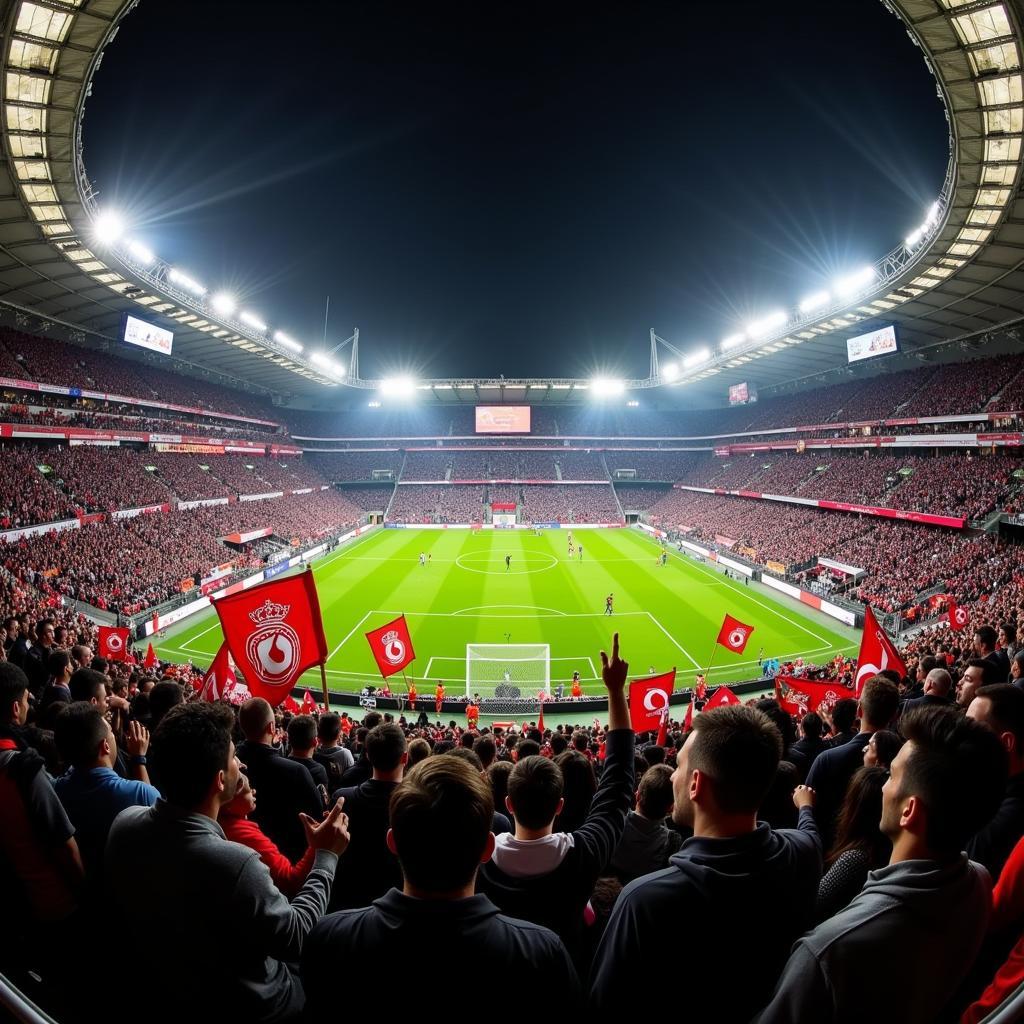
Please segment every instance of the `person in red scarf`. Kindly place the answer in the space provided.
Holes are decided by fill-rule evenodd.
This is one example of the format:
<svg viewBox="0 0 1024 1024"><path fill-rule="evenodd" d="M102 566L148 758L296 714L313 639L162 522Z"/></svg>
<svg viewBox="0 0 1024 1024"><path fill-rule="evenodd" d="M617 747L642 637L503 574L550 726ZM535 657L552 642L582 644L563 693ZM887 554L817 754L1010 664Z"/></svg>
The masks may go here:
<svg viewBox="0 0 1024 1024"><path fill-rule="evenodd" d="M255 851L269 870L274 883L281 892L290 899L300 890L313 865L316 851L310 846L298 862L293 864L261 829L259 825L248 817L256 808L256 792L250 785L248 778L243 773L235 797L221 808L218 821L227 839L245 846Z"/></svg>
<svg viewBox="0 0 1024 1024"><path fill-rule="evenodd" d="M436 713L440 715L445 694L445 689L440 680L437 684L435 692L435 699Z"/></svg>

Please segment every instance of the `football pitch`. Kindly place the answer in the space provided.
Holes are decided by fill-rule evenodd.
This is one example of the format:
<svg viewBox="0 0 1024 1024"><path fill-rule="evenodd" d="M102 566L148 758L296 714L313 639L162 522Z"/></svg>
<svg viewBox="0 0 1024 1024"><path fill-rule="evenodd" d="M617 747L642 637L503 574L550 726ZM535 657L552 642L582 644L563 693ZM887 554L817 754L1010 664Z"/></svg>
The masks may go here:
<svg viewBox="0 0 1024 1024"><path fill-rule="evenodd" d="M577 530L573 536L584 552L568 557L568 530L502 531L379 529L322 558L313 566L330 654L326 668L330 690L355 691L381 680L364 634L404 612L417 656L407 675L417 681L421 699L442 679L450 696L465 692L467 644L549 644L551 687L580 673L585 692L602 693L599 652L617 629L632 678L678 668L676 687L693 686L695 675L714 663L707 682L714 684L758 678L758 650L766 657L803 657L817 662L857 649L852 634L744 584L669 548L668 564L659 565L660 544L635 529ZM223 636L213 610L174 628L154 645L162 658L208 666ZM726 612L755 627L744 653L736 655L715 643ZM318 668L307 673L299 683L319 693L320 677ZM605 597L614 594L613 615L605 615ZM392 689L404 690L401 673L392 679ZM420 553L430 554L429 563L420 565Z"/></svg>

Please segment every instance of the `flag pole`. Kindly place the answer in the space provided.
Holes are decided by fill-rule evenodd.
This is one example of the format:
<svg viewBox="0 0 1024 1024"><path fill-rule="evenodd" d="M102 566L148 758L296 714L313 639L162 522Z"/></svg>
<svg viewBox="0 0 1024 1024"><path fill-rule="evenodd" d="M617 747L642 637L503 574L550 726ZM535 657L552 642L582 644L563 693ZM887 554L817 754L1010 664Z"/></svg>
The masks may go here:
<svg viewBox="0 0 1024 1024"><path fill-rule="evenodd" d="M704 674L705 682L709 680L711 668L713 664L717 650L720 645L716 642L713 649L709 664Z"/></svg>
<svg viewBox="0 0 1024 1024"><path fill-rule="evenodd" d="M320 667L325 713L330 711L328 688L326 676L325 663L321 661Z"/></svg>

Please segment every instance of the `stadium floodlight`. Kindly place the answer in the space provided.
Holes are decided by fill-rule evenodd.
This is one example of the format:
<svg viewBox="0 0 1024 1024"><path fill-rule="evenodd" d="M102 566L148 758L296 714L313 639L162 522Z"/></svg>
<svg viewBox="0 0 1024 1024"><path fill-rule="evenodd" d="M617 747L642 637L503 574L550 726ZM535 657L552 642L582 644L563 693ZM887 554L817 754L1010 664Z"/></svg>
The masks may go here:
<svg viewBox="0 0 1024 1024"><path fill-rule="evenodd" d="M347 371L342 365L333 360L327 355L321 352L315 352L310 357L311 361L333 375L338 378L344 378Z"/></svg>
<svg viewBox="0 0 1024 1024"><path fill-rule="evenodd" d="M150 249L143 244L134 240L127 241L127 247L130 253L141 263L146 266L151 265L156 262L156 256Z"/></svg>
<svg viewBox="0 0 1024 1024"><path fill-rule="evenodd" d="M920 243L924 236L925 232L924 226L920 226L909 234L905 240L905 245L907 249L913 249Z"/></svg>
<svg viewBox="0 0 1024 1024"><path fill-rule="evenodd" d="M282 331L279 330L274 333L273 340L282 346L291 350L297 353L301 353L304 347Z"/></svg>
<svg viewBox="0 0 1024 1024"><path fill-rule="evenodd" d="M746 334L751 338L759 338L785 325L788 319L787 313L782 310L777 310L748 325Z"/></svg>
<svg viewBox="0 0 1024 1024"><path fill-rule="evenodd" d="M376 400L368 401L368 407L373 409L380 408L382 404L381 402Z"/></svg>
<svg viewBox="0 0 1024 1024"><path fill-rule="evenodd" d="M174 284L198 296L202 296L207 293L207 289L201 284L185 273L171 266L168 272L168 279Z"/></svg>
<svg viewBox="0 0 1024 1024"><path fill-rule="evenodd" d="M925 219L923 227L926 229L933 225L937 221L940 210L940 205L939 201L935 201L930 207Z"/></svg>
<svg viewBox="0 0 1024 1024"><path fill-rule="evenodd" d="M747 336L745 332L740 332L729 336L722 340L720 347L723 352L731 349L741 344L746 340Z"/></svg>
<svg viewBox="0 0 1024 1024"><path fill-rule="evenodd" d="M381 381L380 388L380 392L384 395L395 397L410 397L415 393L416 387L415 382L412 378L405 376L400 377L386 378Z"/></svg>
<svg viewBox="0 0 1024 1024"><path fill-rule="evenodd" d="M266 332L268 328L266 323L259 316L247 311L242 311L239 315L239 320L259 332Z"/></svg>
<svg viewBox="0 0 1024 1024"><path fill-rule="evenodd" d="M837 280L834 286L838 295L843 296L852 294L870 285L877 278L877 272L874 266L866 266L857 271Z"/></svg>
<svg viewBox="0 0 1024 1024"><path fill-rule="evenodd" d="M640 403L636 400L631 400L626 403L628 408L638 408Z"/></svg>
<svg viewBox="0 0 1024 1024"><path fill-rule="evenodd" d="M602 378L596 378L591 381L591 389L596 396L601 397L607 397L620 395L624 393L625 389L625 383L622 379Z"/></svg>
<svg viewBox="0 0 1024 1024"><path fill-rule="evenodd" d="M123 236L125 228L124 218L114 210L105 210L97 215L93 222L93 232L96 239L100 244L108 246L113 245Z"/></svg>
<svg viewBox="0 0 1024 1024"><path fill-rule="evenodd" d="M211 305L215 312L223 316L230 316L235 313L237 307L237 303L234 297L227 293L221 292L214 295L211 300Z"/></svg>
<svg viewBox="0 0 1024 1024"><path fill-rule="evenodd" d="M830 291L822 290L809 295L800 302L798 307L800 312L806 314L825 307L829 305L833 299Z"/></svg>
<svg viewBox="0 0 1024 1024"><path fill-rule="evenodd" d="M674 380L678 377L679 371L678 366L674 363L668 363L661 367L661 378L670 382Z"/></svg>
<svg viewBox="0 0 1024 1024"><path fill-rule="evenodd" d="M684 368L690 368L706 361L711 358L711 352L706 346L692 353L685 358L683 362Z"/></svg>

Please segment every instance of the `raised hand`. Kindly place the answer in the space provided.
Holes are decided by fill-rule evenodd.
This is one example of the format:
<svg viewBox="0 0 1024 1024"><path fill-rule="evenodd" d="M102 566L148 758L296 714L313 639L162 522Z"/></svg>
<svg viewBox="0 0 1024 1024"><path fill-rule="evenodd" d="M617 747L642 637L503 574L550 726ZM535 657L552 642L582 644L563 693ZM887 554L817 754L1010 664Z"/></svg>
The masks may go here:
<svg viewBox="0 0 1024 1024"><path fill-rule="evenodd" d="M348 816L343 813L344 798L339 798L331 809L325 816L323 821L318 823L303 812L299 815L305 831L308 845L317 850L322 849L340 855L344 853L350 841L348 829Z"/></svg>
<svg viewBox="0 0 1024 1024"><path fill-rule="evenodd" d="M600 656L602 667L602 677L605 687L611 692L623 692L628 672L628 662L621 660L619 654L619 635L616 631L613 635L612 648L612 655L610 661L606 652L602 649Z"/></svg>
<svg viewBox="0 0 1024 1024"><path fill-rule="evenodd" d="M146 755L150 741L150 732L140 721L134 720L129 722L126 734L126 747L130 756L137 757Z"/></svg>

